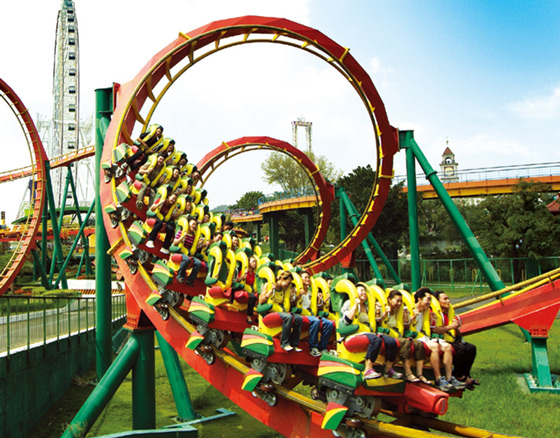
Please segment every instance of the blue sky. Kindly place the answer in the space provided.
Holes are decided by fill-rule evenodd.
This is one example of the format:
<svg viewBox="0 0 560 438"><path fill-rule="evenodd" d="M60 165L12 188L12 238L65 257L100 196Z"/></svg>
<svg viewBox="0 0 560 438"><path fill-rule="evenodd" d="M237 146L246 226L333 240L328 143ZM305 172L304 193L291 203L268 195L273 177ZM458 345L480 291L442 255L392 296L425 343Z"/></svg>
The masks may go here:
<svg viewBox="0 0 560 438"><path fill-rule="evenodd" d="M401 130L415 130L415 138L434 168L438 169L447 140L461 169L514 164L560 161L560 1L411 1L317 1L232 1L170 0L157 4L147 0L75 1L80 35L82 117L93 112L94 89L130 80L153 55L178 35L215 20L243 15L262 15L284 17L317 29L350 50L355 59L368 71L384 102L391 124ZM356 94L330 66L300 51L268 45L237 48L211 56L180 79L156 113L156 118L194 162L222 142L248 135L267 135L291 142L291 121L302 116L313 123L313 148L345 172L374 161L368 118ZM15 89L34 115L51 113L52 73L55 25L60 0L4 3L3 15L12 17L0 27L1 52L0 76ZM266 155L255 152L227 162L208 183L210 205L231 204L249 190L275 191L263 182L259 167ZM0 101L0 114L5 144L14 154L0 165L0 171L27 164L29 159L13 121ZM19 206L21 188L0 187L1 208L10 211ZM405 173L404 153L395 157L395 174Z"/></svg>

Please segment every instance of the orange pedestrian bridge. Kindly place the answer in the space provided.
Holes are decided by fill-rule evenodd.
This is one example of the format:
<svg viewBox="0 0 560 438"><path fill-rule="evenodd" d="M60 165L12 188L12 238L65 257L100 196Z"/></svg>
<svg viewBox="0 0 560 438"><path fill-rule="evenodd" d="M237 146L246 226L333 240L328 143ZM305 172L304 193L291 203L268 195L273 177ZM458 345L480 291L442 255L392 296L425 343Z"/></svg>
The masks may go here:
<svg viewBox="0 0 560 438"><path fill-rule="evenodd" d="M489 195L513 194L514 187L521 179L527 182L542 183L549 185L551 192L560 192L560 162L544 163L491 167L487 168L469 169L457 172L455 180L447 179L442 175L441 180L449 195L456 198L477 197ZM432 199L438 197L431 184L421 184L425 177L418 175L417 180L417 191L422 194L424 199ZM396 176L393 183L405 180L405 177ZM408 193L408 186L403 186L403 192Z"/></svg>

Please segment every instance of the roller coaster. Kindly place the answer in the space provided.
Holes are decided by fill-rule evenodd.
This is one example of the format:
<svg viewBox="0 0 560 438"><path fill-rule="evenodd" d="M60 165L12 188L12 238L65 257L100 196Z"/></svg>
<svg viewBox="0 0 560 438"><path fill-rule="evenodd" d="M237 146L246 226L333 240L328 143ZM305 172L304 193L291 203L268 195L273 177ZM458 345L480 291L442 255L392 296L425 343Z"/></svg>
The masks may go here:
<svg viewBox="0 0 560 438"><path fill-rule="evenodd" d="M344 332L339 320L343 301L357 297L356 280L350 275L338 277L329 285L323 274L330 268L348 261L358 246L367 238L385 203L393 175L393 157L400 148L415 151L416 145L408 132L400 132L390 124L382 101L367 73L346 49L315 29L284 19L250 16L217 21L179 36L154 56L130 82L114 87L112 118L99 128L104 139L99 172L99 203L109 244L108 253L114 257L125 279L127 302L127 329L138 334L152 327L192 368L242 409L285 436L406 437L442 436L428 429L458 436L506 436L439 420L454 397L463 395L461 389L445 392L431 385L384 377L373 380L364 379L362 363L367 345L358 330L354 336ZM234 139L217 146L195 165L181 162L181 152L174 152L166 159L183 172L184 188L192 186L189 193L181 192L163 215L148 207L139 189L153 182L123 163L141 147L134 134L149 134L157 130L152 120L155 110L173 84L195 64L224 49L251 43L281 44L304 51L328 63L342 75L359 96L372 124L372 144L376 157L376 179L364 212L353 219L353 227L329 253L319 253L331 216L334 189L304 153L284 141L265 136ZM318 226L309 244L295 260L282 262L263 252L252 238L243 239L239 248L232 247L232 235L226 232L222 241L212 242L212 237L222 224L222 217L210 213L204 183L222 163L242 153L265 149L285 153L297 160L315 188L319 214ZM281 322L276 313L257 305L258 318L246 319L250 289L237 279L236 272L245 272L251 256L257 258L256 289L271 289L279 271L292 271L295 286L301 287L301 268L312 274L311 288L314 299L322 293L324 317L333 320L338 333L329 341L329 349L318 358L299 351L284 352L280 345ZM470 333L489 327L488 315L502 315L494 324L517 323L536 337L545 338L560 307L560 298L557 291L560 273L555 272L505 291L490 271L487 275L501 298L491 309L465 312L460 317ZM36 241L44 200L43 193L47 159L27 111L10 88L0 80L1 93L13 108L35 154L33 166L0 175L3 181L26 175L35 177L38 196L24 236L0 282L0 294L6 291ZM147 239L155 225L173 219L180 233L186 233L191 219L198 220L193 240L200 243L202 268L193 284L186 284L176 275L185 259L194 256L198 245L190 247ZM83 436L98 414L100 407L87 401L63 436ZM165 203L174 187L182 186L180 180L170 185L172 174L161 170L151 206ZM376 308L385 306L388 292L373 281L367 283L367 299L374 326ZM398 323L405 325L414 305L411 295L403 288L404 305ZM127 357L138 357L138 345L133 342L121 352L114 367L122 367ZM304 311L301 347L305 350L309 322ZM392 424L375 419L380 412L400 419ZM192 180L197 170L201 176L197 186ZM61 158L60 163L82 157ZM156 157L147 163L154 169Z"/></svg>

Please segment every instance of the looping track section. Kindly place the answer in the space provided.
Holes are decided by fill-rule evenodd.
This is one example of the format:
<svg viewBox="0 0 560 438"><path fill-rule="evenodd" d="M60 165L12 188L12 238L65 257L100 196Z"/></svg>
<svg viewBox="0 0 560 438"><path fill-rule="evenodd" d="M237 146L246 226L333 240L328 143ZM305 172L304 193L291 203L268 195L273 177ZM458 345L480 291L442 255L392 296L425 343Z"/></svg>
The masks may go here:
<svg viewBox="0 0 560 438"><path fill-rule="evenodd" d="M145 130L161 100L176 80L196 63L221 50L243 44L256 43L268 43L281 44L303 50L325 61L345 77L362 101L372 124L372 141L376 158L376 180L372 189L368 205L354 230L331 252L308 263L307 267L314 272L319 272L337 264L354 250L371 230L381 211L389 190L393 173L393 157L398 148L397 131L389 124L384 106L370 78L349 52L349 48L344 48L316 30L285 19L248 16L215 22L178 37L154 56L133 80L116 88L116 107L105 138L102 161L110 161L113 149L122 143L132 144L133 132ZM287 436L330 436L330 432L321 429L322 412L305 409L299 404L282 399L273 410L261 400L254 399L249 392L240 390L243 374L224 359L210 366L186 347L191 331L185 328L182 318L174 317L164 321L154 308L146 302L148 295L157 288L147 271L140 266L136 275L131 274L122 259L115 256L127 283L127 305L129 314L140 317L140 309L176 351L204 377L237 404L260 420ZM111 228L110 218L103 214L112 253L116 255L130 244L126 229L121 222L117 228ZM115 178L109 184L101 184L100 193L102 205L117 203ZM326 185L319 172L312 170L314 184L318 187L322 202L332 201L332 193L320 188ZM269 143L261 138L245 138L239 140L239 146L244 142ZM309 249L302 257L312 258L313 248ZM278 149L288 150L286 144L275 143ZM319 242L321 233L326 232L326 225L316 238L315 242ZM294 422L286 422L284 418L291 418Z"/></svg>
<svg viewBox="0 0 560 438"><path fill-rule="evenodd" d="M45 163L47 157L35 125L26 107L16 93L0 78L0 96L8 105L16 117L24 134L32 158L31 173L35 189L32 204L33 211L29 218L17 247L8 263L0 274L0 296L4 293L15 279L29 255L30 250L34 247L41 220L45 196Z"/></svg>
<svg viewBox="0 0 560 438"><path fill-rule="evenodd" d="M334 186L326 181L315 164L300 150L286 142L268 137L244 137L230 142L224 142L200 160L197 166L202 175L203 181L207 181L208 177L222 164L226 161L242 153L260 150L266 150L284 153L293 158L300 166L306 174L314 188L318 200L319 212L319 219L315 234L307 248L296 259L303 262L316 259L320 247L326 236L332 212L331 204L334 199Z"/></svg>
<svg viewBox="0 0 560 438"><path fill-rule="evenodd" d="M258 43L271 43L287 45L307 52L322 59L344 76L360 97L371 120L376 158L376 180L367 206L356 226L340 244L328 253L310 263L308 267L313 273L331 268L352 253L367 235L377 220L387 196L393 175L393 157L398 148L398 137L396 129L389 124L384 105L371 80L365 71L350 54L349 49L341 46L317 30L285 19L251 16L213 22L186 34L182 33L171 43L152 58L133 80L119 87L117 94L117 106L106 137L103 160L108 160L112 149L122 142L132 143L131 136L137 125L147 127L158 104L175 81L192 66L214 53L243 44ZM101 196L108 196L104 186ZM112 183L113 195L115 187Z"/></svg>

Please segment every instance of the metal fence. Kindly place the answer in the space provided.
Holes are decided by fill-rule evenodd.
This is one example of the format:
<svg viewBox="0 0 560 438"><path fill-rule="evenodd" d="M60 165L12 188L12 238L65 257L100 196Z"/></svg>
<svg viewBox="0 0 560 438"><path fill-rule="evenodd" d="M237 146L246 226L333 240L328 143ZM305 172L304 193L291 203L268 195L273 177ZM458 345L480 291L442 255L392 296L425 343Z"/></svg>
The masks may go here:
<svg viewBox="0 0 560 438"><path fill-rule="evenodd" d="M93 337L96 321L96 315L95 296L69 297L11 296L2 295L0 299L0 356L5 355L9 356L11 353L55 341L83 332L88 336L90 331ZM126 301L124 295L112 295L112 321L126 317Z"/></svg>
<svg viewBox="0 0 560 438"><path fill-rule="evenodd" d="M421 259L421 268L422 285L431 287L440 286L449 287L452 291L456 288L469 288L475 290L483 291L487 286L479 268L473 259L463 258L465 259ZM507 285L511 285L529 278L533 275L538 275L560 267L560 257L545 257L533 262L534 266L529 267L531 260L524 258L490 258L491 262L502 281ZM390 260L402 282L410 284L411 280L411 263L409 259ZM367 260L356 260L356 269L358 277L366 281L374 277L372 267ZM387 285L394 285L394 281L389 276L386 268L381 261L377 260L381 274ZM299 253L286 250L281 248L278 254L281 260L295 258ZM328 271L334 276L342 273L342 268L338 265Z"/></svg>

